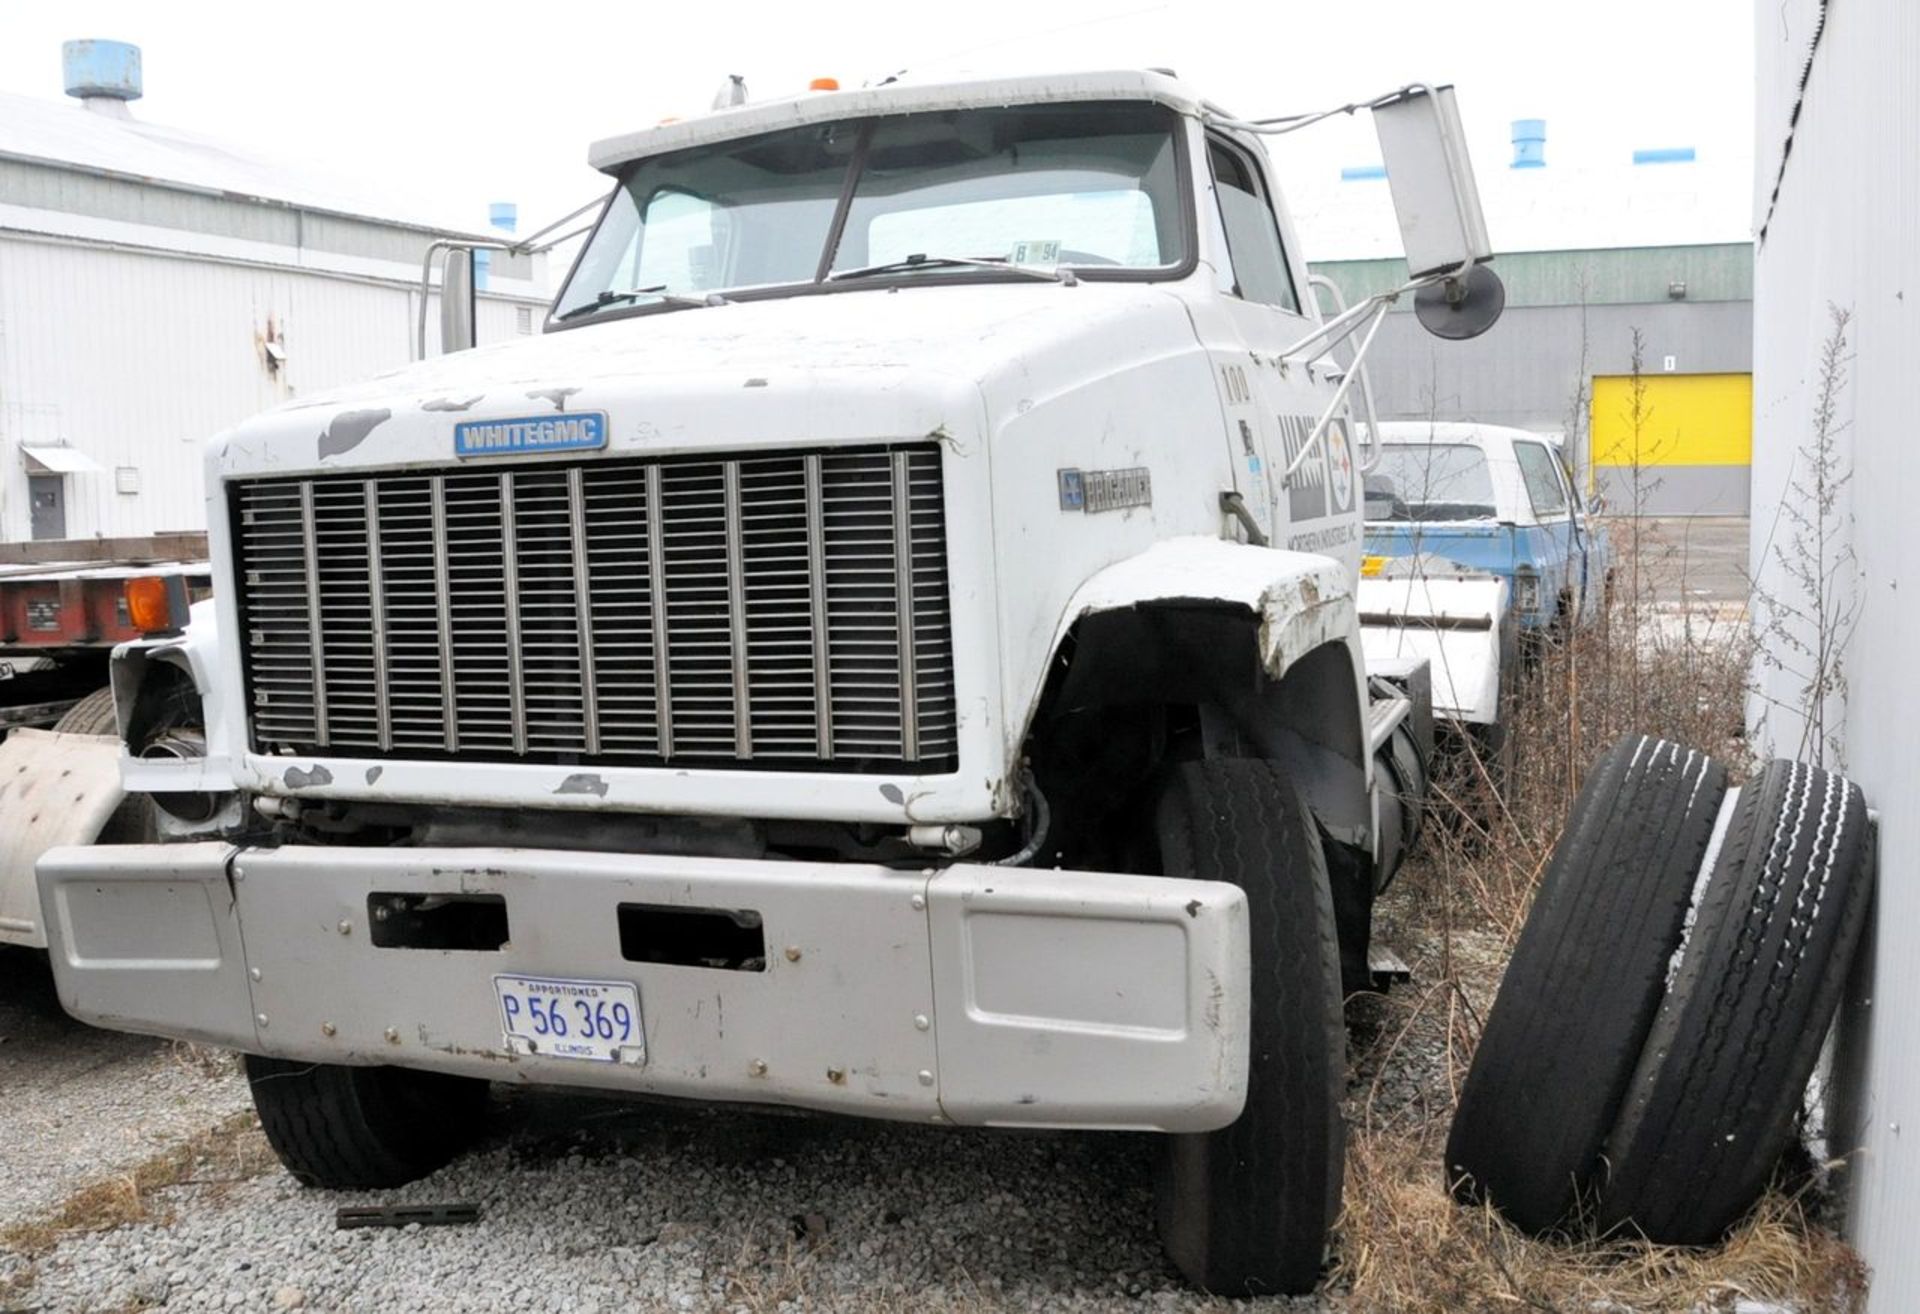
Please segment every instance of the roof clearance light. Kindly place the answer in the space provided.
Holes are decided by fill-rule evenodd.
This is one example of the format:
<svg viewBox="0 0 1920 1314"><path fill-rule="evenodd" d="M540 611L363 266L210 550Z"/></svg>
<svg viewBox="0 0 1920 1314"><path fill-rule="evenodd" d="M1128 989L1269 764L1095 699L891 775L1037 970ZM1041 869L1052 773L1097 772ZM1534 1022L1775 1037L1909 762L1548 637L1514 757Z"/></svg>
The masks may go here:
<svg viewBox="0 0 1920 1314"><path fill-rule="evenodd" d="M188 622L189 606L185 578L175 576L142 576L129 579L124 587L129 619L133 627L144 635L178 634Z"/></svg>
<svg viewBox="0 0 1920 1314"><path fill-rule="evenodd" d="M809 82L809 91L836 91L840 89L839 79L832 77L816 77Z"/></svg>

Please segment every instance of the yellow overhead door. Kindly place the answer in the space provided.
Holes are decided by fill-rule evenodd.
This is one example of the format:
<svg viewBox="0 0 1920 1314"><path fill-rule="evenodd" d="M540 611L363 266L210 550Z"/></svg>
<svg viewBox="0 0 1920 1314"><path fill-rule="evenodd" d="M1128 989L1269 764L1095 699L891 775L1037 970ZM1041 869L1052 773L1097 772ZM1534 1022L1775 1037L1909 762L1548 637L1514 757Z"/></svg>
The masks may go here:
<svg viewBox="0 0 1920 1314"><path fill-rule="evenodd" d="M1752 380L1750 374L1642 375L1638 407L1631 376L1596 376L1593 381L1591 421L1591 467L1655 467L1750 466L1752 445Z"/></svg>

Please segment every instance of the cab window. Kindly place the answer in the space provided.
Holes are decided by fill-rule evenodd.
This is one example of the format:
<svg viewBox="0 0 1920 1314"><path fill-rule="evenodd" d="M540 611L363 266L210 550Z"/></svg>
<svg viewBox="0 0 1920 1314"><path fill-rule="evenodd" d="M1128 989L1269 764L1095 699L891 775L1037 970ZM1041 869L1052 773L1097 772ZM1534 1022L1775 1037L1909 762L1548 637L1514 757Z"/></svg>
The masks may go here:
<svg viewBox="0 0 1920 1314"><path fill-rule="evenodd" d="M1536 518L1544 519L1565 516L1568 510L1567 487L1562 481L1558 462L1543 444L1532 442L1515 442L1514 450Z"/></svg>
<svg viewBox="0 0 1920 1314"><path fill-rule="evenodd" d="M630 248L616 281L626 287L659 287L688 292L704 291L722 285L720 229L724 229L725 218L710 201L684 191L664 189L652 197L642 211L643 239Z"/></svg>
<svg viewBox="0 0 1920 1314"><path fill-rule="evenodd" d="M1276 306L1298 314L1299 303L1273 211L1254 161L1238 148L1218 138L1209 138L1208 155L1235 283L1232 293L1247 301Z"/></svg>

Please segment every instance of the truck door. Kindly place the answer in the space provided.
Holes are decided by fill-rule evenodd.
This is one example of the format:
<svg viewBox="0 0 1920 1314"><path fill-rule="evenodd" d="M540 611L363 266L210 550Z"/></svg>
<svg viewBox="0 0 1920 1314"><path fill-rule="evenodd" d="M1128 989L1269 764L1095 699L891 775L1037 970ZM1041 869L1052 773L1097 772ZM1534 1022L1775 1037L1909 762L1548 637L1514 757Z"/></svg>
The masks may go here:
<svg viewBox="0 0 1920 1314"><path fill-rule="evenodd" d="M1283 474L1300 452L1332 390L1330 383L1314 383L1302 369L1283 374L1278 355L1313 327L1302 306L1301 285L1283 241L1271 190L1256 154L1224 136L1209 133L1206 152L1215 205L1207 220L1215 224L1227 257L1218 270L1220 299L1248 353L1249 378L1259 419L1254 431L1266 477L1264 482L1273 545L1335 556L1357 569L1359 542L1356 502L1358 478L1346 423L1338 419L1288 483Z"/></svg>
<svg viewBox="0 0 1920 1314"><path fill-rule="evenodd" d="M1604 600L1604 582L1607 565L1603 543L1598 540L1592 518L1592 509L1581 495L1579 482L1574 475L1563 447L1554 450L1557 467L1567 490L1571 512L1570 521L1580 560L1580 611L1583 621L1598 617Z"/></svg>
<svg viewBox="0 0 1920 1314"><path fill-rule="evenodd" d="M1551 610L1557 598L1564 599L1575 617L1584 609L1582 597L1585 573L1584 544L1577 530L1570 492L1558 460L1542 442L1516 441L1513 448L1540 531L1548 546L1548 561L1543 563L1543 580L1551 592L1542 600Z"/></svg>

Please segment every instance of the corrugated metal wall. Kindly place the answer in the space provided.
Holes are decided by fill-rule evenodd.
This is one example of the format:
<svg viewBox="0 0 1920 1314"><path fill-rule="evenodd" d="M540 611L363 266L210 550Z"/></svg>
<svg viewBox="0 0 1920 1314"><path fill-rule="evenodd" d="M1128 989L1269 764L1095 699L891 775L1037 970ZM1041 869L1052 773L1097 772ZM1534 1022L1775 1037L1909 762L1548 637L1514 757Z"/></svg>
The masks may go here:
<svg viewBox="0 0 1920 1314"><path fill-rule="evenodd" d="M0 233L0 542L30 538L27 466L18 449L27 445L69 445L86 454L100 469L66 476L66 537L131 536L205 527L200 453L204 440L240 419L294 396L397 367L409 361L417 292L398 284ZM498 341L520 332L519 305L482 297L479 331L481 341ZM270 330L285 349L285 364L270 371L263 343ZM130 469L138 491L120 492L116 471Z"/></svg>
<svg viewBox="0 0 1920 1314"><path fill-rule="evenodd" d="M1855 472L1834 508L1859 559L1835 584L1852 588L1859 614L1843 652L1848 695L1829 701L1845 764L1880 815L1880 877L1872 959L1852 992L1843 1030L1841 1108L1863 1138L1852 1160L1849 1228L1872 1268L1871 1309L1886 1314L1920 1309L1920 982L1920 812L1910 802L1920 787L1920 737L1914 733L1914 659L1920 648L1920 579L1907 570L1920 494L1920 458L1915 451L1915 364L1920 354L1920 5L1833 3L1814 59L1790 154L1783 150L1805 60L1822 6L1815 0L1756 0L1758 217L1767 224L1756 265L1754 505L1805 504L1808 446L1819 379L1818 360L1835 305L1853 314L1838 421L1840 449ZM1760 665L1751 712L1761 745L1788 756L1806 752L1804 675ZM1751 544L1761 592L1804 604L1778 557L1791 549L1792 525L1785 516L1755 516ZM1781 184L1777 206L1767 213L1776 179Z"/></svg>

